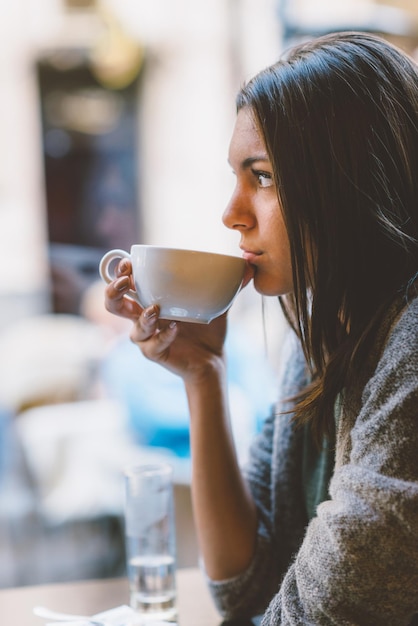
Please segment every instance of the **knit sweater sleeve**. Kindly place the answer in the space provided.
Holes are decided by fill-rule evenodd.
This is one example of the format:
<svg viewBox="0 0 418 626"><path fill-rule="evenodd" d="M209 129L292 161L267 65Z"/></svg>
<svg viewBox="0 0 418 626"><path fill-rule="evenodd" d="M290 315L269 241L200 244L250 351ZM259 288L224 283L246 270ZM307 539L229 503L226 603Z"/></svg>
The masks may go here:
<svg viewBox="0 0 418 626"><path fill-rule="evenodd" d="M405 626L412 623L414 614L418 613L418 306L415 301L403 314L391 334L374 372L363 390L360 409L351 432L351 450L348 456L335 472L330 487L330 499L319 505L316 516L310 523L300 549L286 574L279 593L272 600L262 622L262 626L294 625Z"/></svg>
<svg viewBox="0 0 418 626"><path fill-rule="evenodd" d="M292 487L300 473L300 458L302 441L301 433L296 434L291 423L291 417L287 415L280 415L285 399L295 394L306 382L305 362L294 333L290 333L283 345L281 363L283 364L279 373L279 396L281 400L272 410L265 422L262 431L252 445L248 465L242 469L249 486L258 511L258 528L256 550L249 568L234 578L220 581L207 580L211 593L220 612L226 618L248 617L264 612L273 596L277 593L292 554L296 551L306 524L306 513L304 504L298 500L301 492L299 486ZM276 521L277 513L275 503L277 499L286 505L278 525ZM279 459L274 457L274 452L279 447L283 452ZM273 476L279 477L273 486ZM282 537L279 529L284 528Z"/></svg>

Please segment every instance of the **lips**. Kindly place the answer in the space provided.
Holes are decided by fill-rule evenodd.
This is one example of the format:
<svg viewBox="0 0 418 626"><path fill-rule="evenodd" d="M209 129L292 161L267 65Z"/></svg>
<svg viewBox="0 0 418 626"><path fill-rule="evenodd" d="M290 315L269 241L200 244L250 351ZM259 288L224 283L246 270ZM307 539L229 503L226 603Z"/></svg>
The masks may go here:
<svg viewBox="0 0 418 626"><path fill-rule="evenodd" d="M261 255L261 253L259 253L247 250L243 250L243 257L248 263L252 264L256 264L259 259Z"/></svg>

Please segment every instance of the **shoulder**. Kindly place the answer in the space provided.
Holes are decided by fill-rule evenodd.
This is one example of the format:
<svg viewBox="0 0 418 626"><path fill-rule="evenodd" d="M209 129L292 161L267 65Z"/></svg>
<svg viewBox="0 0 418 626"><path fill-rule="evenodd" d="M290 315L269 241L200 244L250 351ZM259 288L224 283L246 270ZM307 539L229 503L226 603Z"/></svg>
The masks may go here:
<svg viewBox="0 0 418 626"><path fill-rule="evenodd" d="M418 403L418 297L401 306L400 301L388 312L366 361L346 387L344 394L343 411L338 430L338 466L348 462L351 449L357 445L361 448L369 442L369 437L364 430L369 429L370 433L378 434L389 433L395 442L401 431L408 431L408 438L418 444L414 437L409 437L416 429L416 407Z"/></svg>
<svg viewBox="0 0 418 626"><path fill-rule="evenodd" d="M407 303L398 314L391 325L386 340L382 346L382 350L378 364L378 369L391 364L391 368L398 367L402 364L409 370L414 369L418 375L418 298Z"/></svg>
<svg viewBox="0 0 418 626"><path fill-rule="evenodd" d="M416 407L418 403L418 298L406 304L393 322L388 333L375 369L372 375L365 386L362 396L362 407L359 417L358 424L369 420L379 422L379 433L387 432L392 437L406 430L418 446L416 423Z"/></svg>
<svg viewBox="0 0 418 626"><path fill-rule="evenodd" d="M389 307L386 314L382 320L373 342L363 364L354 378L357 388L361 389L366 385L368 380L380 372L382 374L399 366L403 363L408 363L418 371L418 297L405 302L401 297Z"/></svg>
<svg viewBox="0 0 418 626"><path fill-rule="evenodd" d="M417 297L407 303L403 309L402 309L392 325L389 335L387 345L386 347L390 347L394 343L402 342L407 339L415 345L418 340L418 297Z"/></svg>

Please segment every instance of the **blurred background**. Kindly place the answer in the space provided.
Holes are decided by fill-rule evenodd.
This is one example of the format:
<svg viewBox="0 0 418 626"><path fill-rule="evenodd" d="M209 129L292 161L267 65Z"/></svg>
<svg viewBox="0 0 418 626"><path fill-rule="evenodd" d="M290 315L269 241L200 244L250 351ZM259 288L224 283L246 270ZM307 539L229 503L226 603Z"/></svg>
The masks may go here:
<svg viewBox="0 0 418 626"><path fill-rule="evenodd" d="M103 286L98 277L98 263L104 252L113 247L128 249L134 243L150 243L237 253L238 240L220 221L234 183L226 158L235 115L235 93L255 72L272 63L292 44L331 31L353 29L380 33L416 57L418 45L418 4L413 0L151 0L16 0L3 4L0 25L0 131L2 151L0 173L0 587L123 575L125 571L123 525L122 468L129 463L169 459L175 469L179 567L197 564L198 555L190 502L190 459L187 406L180 381L145 360L128 339L129 325L104 311ZM227 340L232 426L240 461L245 462L248 446L273 402L283 323L276 299L262 299L249 287L238 296L232 311Z"/></svg>

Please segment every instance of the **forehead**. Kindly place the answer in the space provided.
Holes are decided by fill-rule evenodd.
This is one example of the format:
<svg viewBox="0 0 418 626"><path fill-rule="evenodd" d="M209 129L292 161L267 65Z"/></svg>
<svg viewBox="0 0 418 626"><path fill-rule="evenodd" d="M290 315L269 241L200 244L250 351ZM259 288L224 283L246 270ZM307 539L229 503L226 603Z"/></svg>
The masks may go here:
<svg viewBox="0 0 418 626"><path fill-rule="evenodd" d="M231 163L250 157L256 156L264 159L268 158L264 140L256 122L254 115L251 110L247 108L243 108L238 113L235 124L230 144L229 155L229 159Z"/></svg>

